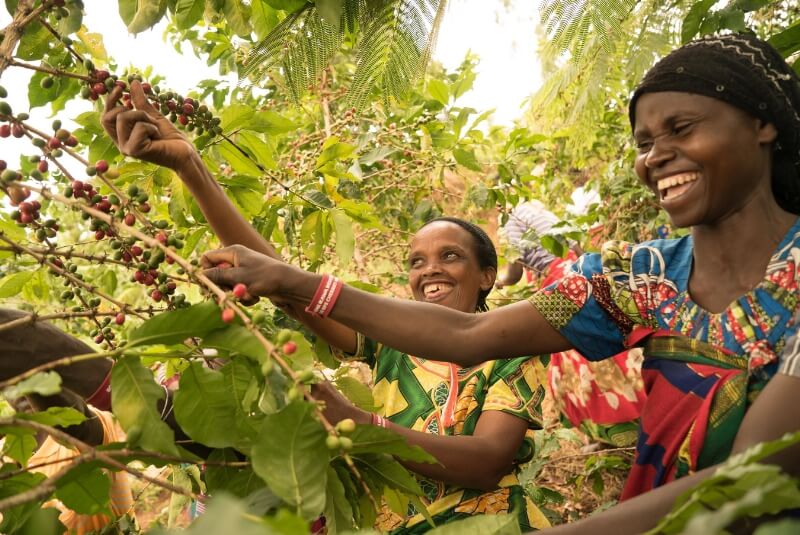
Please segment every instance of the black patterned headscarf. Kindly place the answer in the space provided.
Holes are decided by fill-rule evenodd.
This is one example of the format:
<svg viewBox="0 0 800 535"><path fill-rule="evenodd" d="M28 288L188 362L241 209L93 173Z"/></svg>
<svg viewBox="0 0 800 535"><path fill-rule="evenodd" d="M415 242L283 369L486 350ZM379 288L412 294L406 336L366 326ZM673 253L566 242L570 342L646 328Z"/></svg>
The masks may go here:
<svg viewBox="0 0 800 535"><path fill-rule="evenodd" d="M635 122L636 102L645 93L672 91L698 94L723 101L775 126L779 134L773 148L773 167L772 190L780 206L791 213L800 214L800 82L797 75L781 56L771 45L750 34L733 34L704 38L690 42L674 51L657 63L646 75L633 94L629 106L629 116L632 128Z"/></svg>

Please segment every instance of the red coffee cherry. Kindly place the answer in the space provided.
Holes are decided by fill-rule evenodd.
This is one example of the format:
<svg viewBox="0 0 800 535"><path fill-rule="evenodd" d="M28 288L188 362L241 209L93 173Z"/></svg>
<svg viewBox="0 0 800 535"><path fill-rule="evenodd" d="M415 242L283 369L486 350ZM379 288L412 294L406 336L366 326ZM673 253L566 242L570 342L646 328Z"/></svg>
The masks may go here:
<svg viewBox="0 0 800 535"><path fill-rule="evenodd" d="M11 126L7 124L2 124L4 125L0 125L0 138L8 138L11 134Z"/></svg>
<svg viewBox="0 0 800 535"><path fill-rule="evenodd" d="M136 256L140 256L143 252L143 250L140 246L136 245L133 245L130 250L132 255Z"/></svg>
<svg viewBox="0 0 800 535"><path fill-rule="evenodd" d="M47 144L48 148L54 150L62 147L62 141L55 137L51 137Z"/></svg>
<svg viewBox="0 0 800 535"><path fill-rule="evenodd" d="M293 354L297 349L297 345L294 341L289 341L284 344L282 348L283 352L284 353L288 355Z"/></svg>
<svg viewBox="0 0 800 535"><path fill-rule="evenodd" d="M123 325L125 321L125 314L121 312L115 316L115 323L118 325Z"/></svg>
<svg viewBox="0 0 800 535"><path fill-rule="evenodd" d="M181 125L186 126L188 123L188 116L183 114L178 116L178 121L179 121Z"/></svg>
<svg viewBox="0 0 800 535"><path fill-rule="evenodd" d="M95 164L95 168L98 173L104 173L109 170L109 165L107 161L105 160L98 160Z"/></svg>
<svg viewBox="0 0 800 535"><path fill-rule="evenodd" d="M163 295L158 289L152 291L150 295L153 300L157 302L159 302L163 299Z"/></svg>
<svg viewBox="0 0 800 535"><path fill-rule="evenodd" d="M124 223L128 226L132 226L135 224L136 220L134 214L130 213L126 214L126 215L124 219Z"/></svg>
<svg viewBox="0 0 800 535"><path fill-rule="evenodd" d="M233 288L232 292L237 299L243 299L247 293L247 286L242 283L237 283Z"/></svg>
<svg viewBox="0 0 800 535"><path fill-rule="evenodd" d="M24 127L23 127L19 124L15 124L11 126L11 131L12 135L16 138L20 138L23 137L25 132Z"/></svg>
<svg viewBox="0 0 800 535"><path fill-rule="evenodd" d="M231 323L235 318L235 314L234 310L227 308L222 311L221 318L223 322L227 323Z"/></svg>
<svg viewBox="0 0 800 535"><path fill-rule="evenodd" d="M48 162L45 160L40 160L37 166L37 169L42 173L46 173L48 170Z"/></svg>

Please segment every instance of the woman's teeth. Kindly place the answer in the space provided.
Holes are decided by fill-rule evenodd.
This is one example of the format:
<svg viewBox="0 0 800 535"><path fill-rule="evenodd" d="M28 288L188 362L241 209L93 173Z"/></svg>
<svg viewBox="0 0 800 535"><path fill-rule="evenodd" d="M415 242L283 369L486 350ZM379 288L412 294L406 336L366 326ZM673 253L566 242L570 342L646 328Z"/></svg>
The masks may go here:
<svg viewBox="0 0 800 535"><path fill-rule="evenodd" d="M693 172L689 173L683 173L664 178L658 181L657 186L663 200L666 200L674 198L682 194L689 189L691 183L695 182L699 177L699 173Z"/></svg>

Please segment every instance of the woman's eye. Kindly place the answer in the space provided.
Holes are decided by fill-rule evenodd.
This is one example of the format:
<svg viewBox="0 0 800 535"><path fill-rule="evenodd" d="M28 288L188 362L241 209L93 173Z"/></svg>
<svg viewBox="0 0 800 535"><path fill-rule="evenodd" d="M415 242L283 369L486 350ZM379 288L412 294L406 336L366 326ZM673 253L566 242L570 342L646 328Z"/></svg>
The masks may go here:
<svg viewBox="0 0 800 535"><path fill-rule="evenodd" d="M688 132L690 128L695 123L689 122L685 123L675 124L672 129L672 135L679 135Z"/></svg>
<svg viewBox="0 0 800 535"><path fill-rule="evenodd" d="M651 148L653 144L652 141L641 141L636 143L637 150L641 153L648 153Z"/></svg>
<svg viewBox="0 0 800 535"><path fill-rule="evenodd" d="M409 266L412 268L418 267L422 265L422 259L418 258L414 258L409 261Z"/></svg>
<svg viewBox="0 0 800 535"><path fill-rule="evenodd" d="M448 260L452 260L458 257L457 253L450 251L452 252L446 252L443 256L444 259Z"/></svg>

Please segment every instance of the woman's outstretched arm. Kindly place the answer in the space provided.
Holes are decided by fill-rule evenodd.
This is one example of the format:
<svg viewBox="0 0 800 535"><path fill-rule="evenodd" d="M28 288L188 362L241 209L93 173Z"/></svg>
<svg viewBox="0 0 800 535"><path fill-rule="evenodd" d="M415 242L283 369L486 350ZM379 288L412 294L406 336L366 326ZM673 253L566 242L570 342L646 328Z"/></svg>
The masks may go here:
<svg viewBox="0 0 800 535"><path fill-rule="evenodd" d="M529 302L521 302L480 314L465 313L435 304L381 297L349 287L344 287L331 315L336 321L388 346L409 354L469 366L488 360L529 355L547 354L570 349L571 345ZM233 246L207 253L203 258L203 266L207 268L206 274L217 283L229 286L240 282L246 284L252 294L287 299L304 307L310 302L321 280L320 276L275 260L241 246ZM214 267L223 262L229 263L234 268L220 268Z"/></svg>

